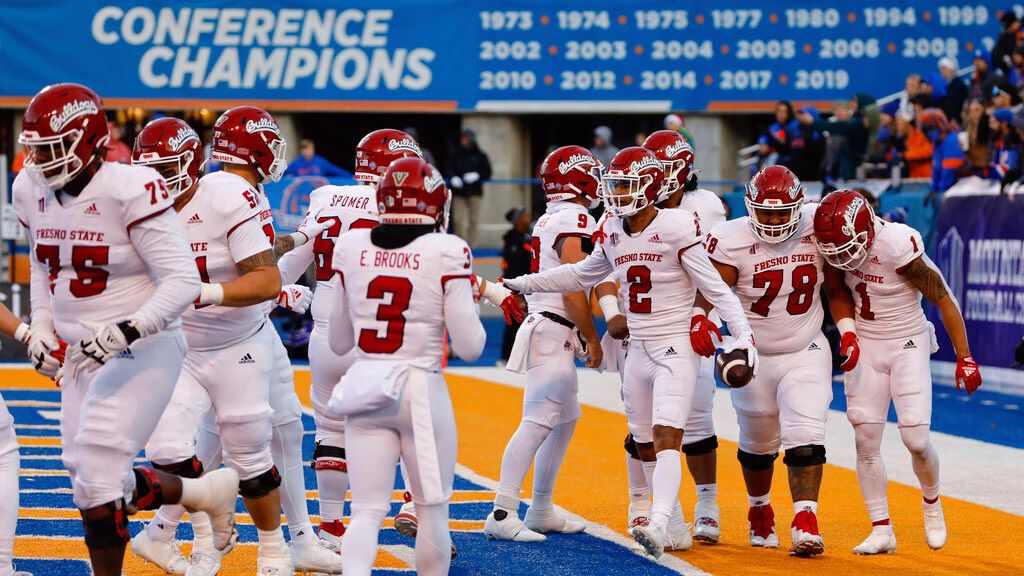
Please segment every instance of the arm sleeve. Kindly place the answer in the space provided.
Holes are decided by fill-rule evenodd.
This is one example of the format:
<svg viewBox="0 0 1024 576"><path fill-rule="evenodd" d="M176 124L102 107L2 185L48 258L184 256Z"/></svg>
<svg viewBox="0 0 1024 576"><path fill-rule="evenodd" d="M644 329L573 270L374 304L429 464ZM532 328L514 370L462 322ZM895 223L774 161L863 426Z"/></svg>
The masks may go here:
<svg viewBox="0 0 1024 576"><path fill-rule="evenodd" d="M229 251L234 262L238 263L257 254L274 249L255 216L242 222L230 231L227 236Z"/></svg>
<svg viewBox="0 0 1024 576"><path fill-rule="evenodd" d="M313 261L313 242L308 242L290 251L279 258L278 263L283 284L295 284Z"/></svg>
<svg viewBox="0 0 1024 576"><path fill-rule="evenodd" d="M340 271L329 281L334 289L333 293L335 300L334 304L331 308L328 320L328 339L332 351L339 355L343 355L353 348L355 342L354 329L348 311L344 284Z"/></svg>
<svg viewBox="0 0 1024 576"><path fill-rule="evenodd" d="M449 331L453 351L462 359L471 362L477 360L483 351L486 341L486 333L479 317L479 306L473 300L471 284L468 278L456 278L446 283L444 287L444 319L447 326L458 327Z"/></svg>
<svg viewBox="0 0 1024 576"><path fill-rule="evenodd" d="M161 213L146 219L130 228L130 236L135 249L146 264L157 287L150 299L131 316L141 335L146 336L161 331L171 322L182 314L198 297L200 290L200 281L195 263L191 257L180 221L172 209L168 208Z"/></svg>
<svg viewBox="0 0 1024 576"><path fill-rule="evenodd" d="M600 283L613 271L613 267L606 257L602 246L597 246L591 254L581 261L570 265L561 265L541 273L525 275L517 279L523 281L524 288L522 292L528 294L535 292L563 292L588 291L594 286Z"/></svg>
<svg viewBox="0 0 1024 576"><path fill-rule="evenodd" d="M683 252L680 257L681 262L695 282L700 293L715 306L722 318L727 322L731 332L738 336L742 334L751 334L751 329L741 304L737 297L721 278L718 272L711 263L702 245L696 244Z"/></svg>
<svg viewBox="0 0 1024 576"><path fill-rule="evenodd" d="M27 212L31 207L23 204L30 204L32 200L30 187L25 184L28 173L17 175L12 186L12 202L13 208L20 222L24 226L28 240L30 271L30 302L31 318L33 323L44 319L52 319L52 308L51 295L49 287L49 272L45 264L36 258L35 243L32 231L28 224L29 220Z"/></svg>

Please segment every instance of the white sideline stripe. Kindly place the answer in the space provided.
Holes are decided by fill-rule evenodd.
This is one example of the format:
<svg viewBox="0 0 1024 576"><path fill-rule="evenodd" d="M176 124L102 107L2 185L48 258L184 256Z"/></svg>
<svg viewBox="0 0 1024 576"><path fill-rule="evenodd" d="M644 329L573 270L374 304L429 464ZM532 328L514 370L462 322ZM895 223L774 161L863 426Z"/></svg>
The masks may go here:
<svg viewBox="0 0 1024 576"><path fill-rule="evenodd" d="M555 507L564 515L569 518L587 524L586 533L601 539L620 545L628 551L641 556L661 565L688 576L710 576L710 574L671 554L665 554L658 560L654 560L641 550L637 550L633 541L605 526L588 520L556 505ZM498 482L481 475L461 464L456 464L456 475L467 479L492 491L498 491ZM525 498L522 502L529 503Z"/></svg>
<svg viewBox="0 0 1024 576"><path fill-rule="evenodd" d="M931 440L942 461L941 484L944 495L1014 514L1024 516L1024 500L1017 486L1006 478L1024 478L1024 450L999 445L932 431ZM580 403L616 413L624 413L618 376L614 374L601 374L589 369L579 369ZM848 469L855 469L856 455L853 429L844 412L831 410L826 430L828 463ZM887 422L883 438L882 451L889 480L917 488L919 484L912 468L910 458L900 439L898 425ZM736 416L727 390L718 388L715 396L714 417L716 433L721 439L738 442L739 432ZM449 372L483 379L508 386L522 388L526 377L500 368L451 368Z"/></svg>

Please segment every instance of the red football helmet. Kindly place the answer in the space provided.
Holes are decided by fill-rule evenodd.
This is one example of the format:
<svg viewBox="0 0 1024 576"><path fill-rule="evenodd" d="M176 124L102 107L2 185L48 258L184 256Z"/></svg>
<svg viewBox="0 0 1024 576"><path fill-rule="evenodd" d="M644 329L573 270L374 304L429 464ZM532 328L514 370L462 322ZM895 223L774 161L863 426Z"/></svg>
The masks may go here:
<svg viewBox="0 0 1024 576"><path fill-rule="evenodd" d="M60 189L79 174L96 156L105 154L105 146L110 137L101 100L95 92L80 84L64 83L44 87L30 102L24 114L19 141L26 149L25 167L32 176L51 189Z"/></svg>
<svg viewBox="0 0 1024 576"><path fill-rule="evenodd" d="M664 166L665 176L665 184L656 199L657 204L662 202L678 189L682 188L692 173L694 160L694 155L692 147L681 134L673 130L659 130L648 136L643 143L643 147L652 151Z"/></svg>
<svg viewBox="0 0 1024 576"><path fill-rule="evenodd" d="M634 214L654 202L664 182L664 168L653 152L643 147L635 146L620 150L613 158L602 176L602 184L600 196L608 210L617 216L624 217Z"/></svg>
<svg viewBox="0 0 1024 576"><path fill-rule="evenodd" d="M164 117L150 122L144 127L135 140L132 157L132 164L152 166L165 178L167 186L172 196L176 198L192 187L197 180L202 160L202 147L200 139L196 132L183 120L171 117Z"/></svg>
<svg viewBox="0 0 1024 576"><path fill-rule="evenodd" d="M422 158L422 152L417 142L408 134L402 130L392 129L377 129L364 136L356 146L355 169L354 176L356 180L376 186L391 163L401 158L412 157Z"/></svg>
<svg viewBox="0 0 1024 576"><path fill-rule="evenodd" d="M549 154L541 165L540 176L543 190L549 202L565 201L579 198L585 200L587 209L596 208L600 202L598 195L601 167L600 161L586 148L572 145L558 148Z"/></svg>
<svg viewBox="0 0 1024 576"><path fill-rule="evenodd" d="M380 180L377 193L380 222L384 224L417 225L431 224L441 229L447 228L451 196L439 171L421 158L410 157L397 159L389 165Z"/></svg>
<svg viewBox="0 0 1024 576"><path fill-rule="evenodd" d="M267 111L251 106L239 106L225 111L217 120L214 127L211 157L218 162L251 166L257 171L263 181L277 182L282 177L287 166L286 155L287 146L273 117Z"/></svg>
<svg viewBox="0 0 1024 576"><path fill-rule="evenodd" d="M837 190L825 196L821 201L815 212L814 220L815 242L820 253L834 267L845 270L853 270L859 267L867 258L875 236L875 216L868 200L858 192L851 190Z"/></svg>
<svg viewBox="0 0 1024 576"><path fill-rule="evenodd" d="M756 235L762 240L769 243L781 243L793 236L798 229L801 209L803 202L803 188L798 178L786 167L779 165L773 165L761 169L751 180L747 186L745 200L750 221ZM778 224L771 222L778 216L786 217L784 221ZM769 219L768 223L761 222L761 218Z"/></svg>

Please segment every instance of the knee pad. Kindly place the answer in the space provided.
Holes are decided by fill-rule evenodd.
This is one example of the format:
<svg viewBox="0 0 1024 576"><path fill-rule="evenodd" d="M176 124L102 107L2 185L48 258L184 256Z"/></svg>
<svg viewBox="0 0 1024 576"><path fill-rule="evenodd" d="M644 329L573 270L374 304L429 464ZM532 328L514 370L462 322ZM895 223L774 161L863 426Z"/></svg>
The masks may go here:
<svg viewBox="0 0 1024 576"><path fill-rule="evenodd" d="M624 448L629 455L632 459L641 460L640 455L635 441L632 434L630 433L625 437L624 444Z"/></svg>
<svg viewBox="0 0 1024 576"><path fill-rule="evenodd" d="M203 475L204 469L203 465L197 456L193 456L192 458L171 464L162 464L152 463L153 468L170 474L184 478L196 479Z"/></svg>
<svg viewBox="0 0 1024 576"><path fill-rule="evenodd" d="M784 464L791 467L806 467L825 464L826 460L826 450L824 446L815 444L816 445L803 445L785 450Z"/></svg>
<svg viewBox="0 0 1024 576"><path fill-rule="evenodd" d="M868 418L866 412L862 409L858 407L852 407L848 406L847 411L847 417L850 423L855 426L865 423L868 423Z"/></svg>
<svg viewBox="0 0 1024 576"><path fill-rule="evenodd" d="M236 420L220 422L220 433L225 463L236 470L242 478L251 477L268 469L274 464L271 449L271 441L273 430L269 412Z"/></svg>
<svg viewBox="0 0 1024 576"><path fill-rule="evenodd" d="M761 471L771 469L778 456L777 452L769 454L754 454L741 450L737 450L737 457L742 467L754 471Z"/></svg>
<svg viewBox="0 0 1024 576"><path fill-rule="evenodd" d="M718 448L718 443L716 434L706 438L692 443L682 445L682 452L688 456L697 456L707 454L712 452Z"/></svg>
<svg viewBox="0 0 1024 576"><path fill-rule="evenodd" d="M927 451L929 444L929 427L925 426L915 426L911 427L900 427L901 438L905 446L911 453L919 455Z"/></svg>
<svg viewBox="0 0 1024 576"><path fill-rule="evenodd" d="M243 498L250 499L257 499L265 496L275 489L279 487L281 483L281 479L276 466L272 466L269 470L253 478L239 482L239 492Z"/></svg>
<svg viewBox="0 0 1024 576"><path fill-rule="evenodd" d="M92 508L80 510L83 523L84 539L87 547L97 549L123 547L130 539L125 500L121 499Z"/></svg>
<svg viewBox="0 0 1024 576"><path fill-rule="evenodd" d="M346 453L344 448L317 443L312 456L311 468L314 470L335 470L343 473L347 473L347 468Z"/></svg>
<svg viewBox="0 0 1024 576"><path fill-rule="evenodd" d="M152 468L136 467L133 471L135 478L135 488L132 503L138 510L153 510L160 507L164 502L164 498L162 486L159 476Z"/></svg>

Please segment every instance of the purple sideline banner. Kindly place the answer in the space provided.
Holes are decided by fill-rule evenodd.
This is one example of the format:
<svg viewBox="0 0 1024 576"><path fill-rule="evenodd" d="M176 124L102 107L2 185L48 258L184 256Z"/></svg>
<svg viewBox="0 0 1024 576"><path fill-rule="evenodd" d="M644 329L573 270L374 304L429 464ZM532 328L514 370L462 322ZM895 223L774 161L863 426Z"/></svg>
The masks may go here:
<svg viewBox="0 0 1024 576"><path fill-rule="evenodd" d="M946 197L943 201L939 212L932 257L945 277L962 310L973 356L981 365L1007 368L1013 364L1013 350L1024 334L1024 196L986 196ZM932 304L926 304L926 314L936 327L940 350L933 359L956 362L955 354L938 312Z"/></svg>

